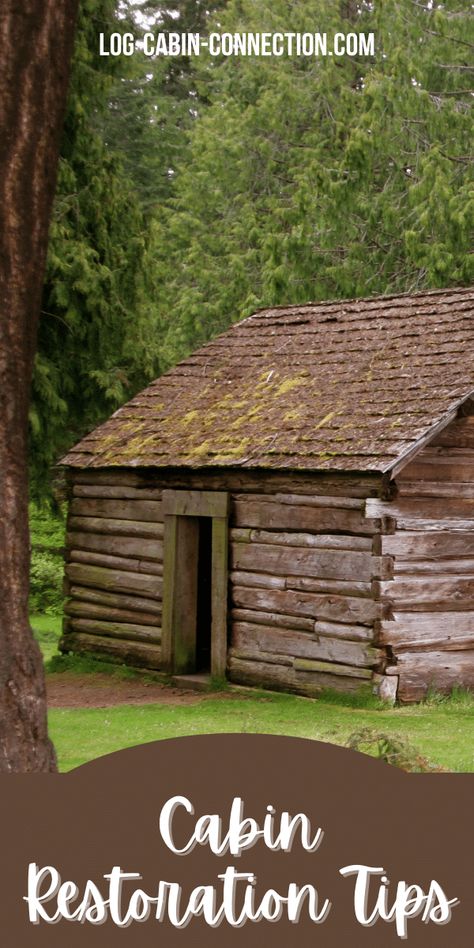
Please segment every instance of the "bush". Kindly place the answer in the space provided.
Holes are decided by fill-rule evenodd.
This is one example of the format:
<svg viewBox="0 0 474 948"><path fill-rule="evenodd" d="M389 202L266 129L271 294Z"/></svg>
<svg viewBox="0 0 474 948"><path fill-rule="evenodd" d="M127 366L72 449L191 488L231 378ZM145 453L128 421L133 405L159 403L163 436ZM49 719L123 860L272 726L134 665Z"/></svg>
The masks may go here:
<svg viewBox="0 0 474 948"><path fill-rule="evenodd" d="M432 763L415 748L403 737L379 732L371 728L365 728L351 734L346 743L347 747L378 758L391 765L399 768L408 772L420 773L443 772L444 768Z"/></svg>
<svg viewBox="0 0 474 948"><path fill-rule="evenodd" d="M61 612L63 599L62 587L63 577L63 561L61 556L47 552L33 549L31 556L30 579L30 611L51 614Z"/></svg>

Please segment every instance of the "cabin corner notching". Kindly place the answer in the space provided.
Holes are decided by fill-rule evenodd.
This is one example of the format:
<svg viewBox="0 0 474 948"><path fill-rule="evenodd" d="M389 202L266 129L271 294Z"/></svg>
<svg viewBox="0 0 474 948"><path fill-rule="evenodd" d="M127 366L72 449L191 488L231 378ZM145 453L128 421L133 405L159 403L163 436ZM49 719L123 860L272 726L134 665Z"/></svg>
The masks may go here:
<svg viewBox="0 0 474 948"><path fill-rule="evenodd" d="M346 691L373 691L403 701L419 700L431 689L447 692L456 686L474 688L474 419L471 400L474 372L464 354L474 345L474 291L463 289L266 310L238 324L158 380L77 445L64 460L70 487L63 650L95 654L177 676L226 675L234 682L314 696L326 687Z"/></svg>

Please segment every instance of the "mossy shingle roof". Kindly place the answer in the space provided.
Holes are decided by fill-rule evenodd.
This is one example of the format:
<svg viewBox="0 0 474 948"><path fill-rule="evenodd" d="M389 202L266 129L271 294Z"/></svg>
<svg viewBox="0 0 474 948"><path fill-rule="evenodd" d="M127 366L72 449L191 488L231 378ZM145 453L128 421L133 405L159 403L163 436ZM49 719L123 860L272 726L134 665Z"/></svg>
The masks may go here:
<svg viewBox="0 0 474 948"><path fill-rule="evenodd" d="M474 288L427 292L415 294L272 308L257 312L205 345L145 389L71 450L61 463L76 467L145 466L199 468L215 467L355 471L388 471L474 390Z"/></svg>

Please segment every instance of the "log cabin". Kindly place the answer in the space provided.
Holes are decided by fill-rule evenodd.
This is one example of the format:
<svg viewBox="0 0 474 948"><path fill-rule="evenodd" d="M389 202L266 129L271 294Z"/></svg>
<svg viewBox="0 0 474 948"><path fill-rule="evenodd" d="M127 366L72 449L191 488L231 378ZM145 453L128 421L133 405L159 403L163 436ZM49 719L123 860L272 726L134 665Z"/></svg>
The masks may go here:
<svg viewBox="0 0 474 948"><path fill-rule="evenodd" d="M325 688L378 693L391 701L417 702L431 690L448 693L455 687L474 687L474 362L474 290L462 288L368 299L266 308L236 324L158 379L73 448L64 459L70 499L67 528L66 613L61 648L65 652L89 653L165 673L176 682L195 686L212 676L240 684L316 696Z"/></svg>

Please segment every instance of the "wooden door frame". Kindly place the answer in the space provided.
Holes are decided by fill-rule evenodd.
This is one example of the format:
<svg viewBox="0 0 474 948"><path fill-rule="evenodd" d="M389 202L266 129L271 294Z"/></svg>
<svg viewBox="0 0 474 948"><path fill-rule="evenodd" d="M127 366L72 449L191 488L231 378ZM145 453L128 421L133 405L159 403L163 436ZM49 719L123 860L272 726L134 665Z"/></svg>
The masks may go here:
<svg viewBox="0 0 474 948"><path fill-rule="evenodd" d="M191 671L190 667L195 659L196 639L198 553L199 536L198 517L210 517L212 521L211 608L211 676L225 677L227 658L228 541L228 521L230 498L227 492L180 490L165 489L162 495L164 523L164 559L162 637L162 666L171 673L185 673Z"/></svg>

